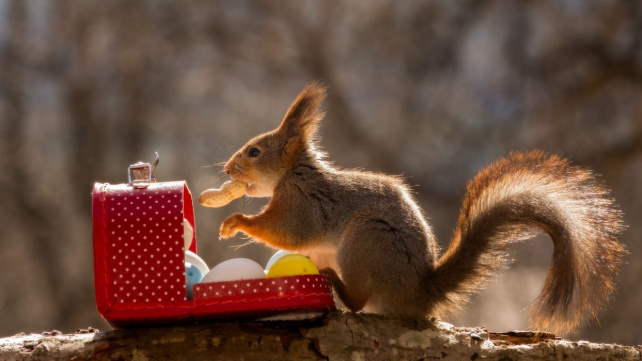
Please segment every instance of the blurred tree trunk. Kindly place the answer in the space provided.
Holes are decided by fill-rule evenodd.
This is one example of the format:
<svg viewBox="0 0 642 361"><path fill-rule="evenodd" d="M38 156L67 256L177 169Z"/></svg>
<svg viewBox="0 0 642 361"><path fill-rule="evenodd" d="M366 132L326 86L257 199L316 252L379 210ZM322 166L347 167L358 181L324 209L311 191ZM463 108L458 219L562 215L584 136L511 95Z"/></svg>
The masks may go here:
<svg viewBox="0 0 642 361"><path fill-rule="evenodd" d="M25 98L29 91L26 79L29 61L27 51L28 47L27 28L27 3L20 0L13 0L8 5L7 15L9 32L0 52L0 66L1 92L4 93L3 136L0 145L4 147L2 169L12 177L0 177L0 186L3 190L3 201L13 205L13 218L23 231L31 257L42 267L35 270L43 279L48 298L62 305L69 305L70 292L66 292L65 282L56 271L63 268L59 254L64 251L60 246L60 240L65 239L64 233L60 231L61 217L58 206L42 200L34 191L37 182L47 182L47 175L41 173L35 178L31 176L29 171L30 161L25 150L27 128ZM60 313L57 322L61 322L72 309ZM35 223L39 227L32 227Z"/></svg>

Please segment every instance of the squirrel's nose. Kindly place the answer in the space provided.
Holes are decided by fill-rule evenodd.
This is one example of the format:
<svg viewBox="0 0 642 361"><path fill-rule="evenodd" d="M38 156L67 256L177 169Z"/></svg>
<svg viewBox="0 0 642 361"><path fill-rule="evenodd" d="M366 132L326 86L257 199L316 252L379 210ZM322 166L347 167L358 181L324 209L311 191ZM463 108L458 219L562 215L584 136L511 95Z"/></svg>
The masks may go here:
<svg viewBox="0 0 642 361"><path fill-rule="evenodd" d="M225 173L229 175L231 171L231 167L226 165L224 168Z"/></svg>

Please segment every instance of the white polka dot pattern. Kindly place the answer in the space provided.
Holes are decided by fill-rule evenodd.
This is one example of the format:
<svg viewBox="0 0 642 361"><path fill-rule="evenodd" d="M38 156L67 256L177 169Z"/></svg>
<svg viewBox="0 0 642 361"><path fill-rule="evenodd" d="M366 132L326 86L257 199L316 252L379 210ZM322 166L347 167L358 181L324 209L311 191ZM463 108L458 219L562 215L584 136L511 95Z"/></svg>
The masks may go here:
<svg viewBox="0 0 642 361"><path fill-rule="evenodd" d="M134 189L126 184L112 185L104 183L96 183L92 194L93 232L96 302L98 312L114 327L180 323L188 321L201 322L218 319L266 317L283 313L320 312L335 309L330 283L325 275L305 275L241 281L198 284L194 286L194 300L186 300L184 256L185 249L183 219L188 219L194 230L190 250L196 253L196 240L192 197L184 181L151 183L147 189Z"/></svg>
<svg viewBox="0 0 642 361"><path fill-rule="evenodd" d="M207 283L202 283L194 285L194 300L205 299L226 298L230 297L235 298L239 301L244 298L251 297L251 298L260 297L269 298L293 296L299 294L330 293L330 286L327 278L319 275L301 275L299 276L293 276L235 281Z"/></svg>
<svg viewBox="0 0 642 361"><path fill-rule="evenodd" d="M182 301L186 300L185 283L183 224L183 182L151 183L147 189L135 189L126 185L113 185L108 188L105 207L107 214L107 228L108 243L106 247L106 267L114 301L121 304L132 303L150 304Z"/></svg>

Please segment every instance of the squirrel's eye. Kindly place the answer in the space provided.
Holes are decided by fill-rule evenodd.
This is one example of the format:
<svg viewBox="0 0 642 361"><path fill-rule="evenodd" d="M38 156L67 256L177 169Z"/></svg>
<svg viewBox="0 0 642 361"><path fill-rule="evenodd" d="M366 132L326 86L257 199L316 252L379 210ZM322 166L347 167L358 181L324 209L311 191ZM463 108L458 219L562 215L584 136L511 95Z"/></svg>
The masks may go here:
<svg viewBox="0 0 642 361"><path fill-rule="evenodd" d="M251 148L248 153L248 156L251 157L258 157L260 155L261 151L259 149L255 148Z"/></svg>

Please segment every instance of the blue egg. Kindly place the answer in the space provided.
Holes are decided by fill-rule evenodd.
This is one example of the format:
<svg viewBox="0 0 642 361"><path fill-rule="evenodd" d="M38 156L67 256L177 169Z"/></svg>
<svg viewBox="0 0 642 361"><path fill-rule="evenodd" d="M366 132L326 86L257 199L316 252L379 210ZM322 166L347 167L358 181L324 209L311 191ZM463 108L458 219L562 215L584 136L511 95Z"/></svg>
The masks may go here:
<svg viewBox="0 0 642 361"><path fill-rule="evenodd" d="M203 278L203 274L199 268L195 265L189 262L185 262L185 266L186 270L185 272L186 278L186 283L187 299L192 301L193 297L193 285L200 282Z"/></svg>
<svg viewBox="0 0 642 361"><path fill-rule="evenodd" d="M293 254L293 253L288 251L282 250L280 250L275 253L272 256L268 261L265 268L266 270L270 268L273 263L277 260L286 255Z"/></svg>

